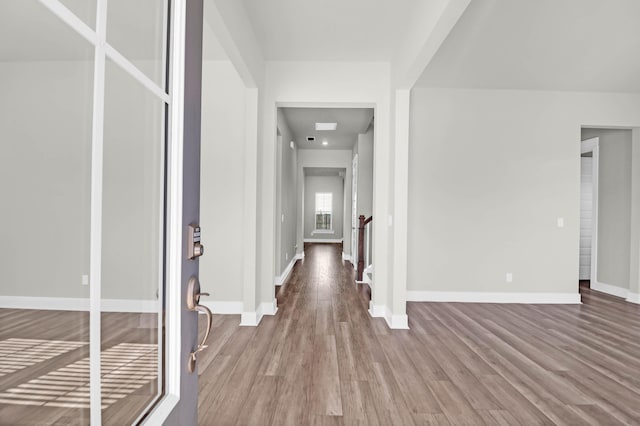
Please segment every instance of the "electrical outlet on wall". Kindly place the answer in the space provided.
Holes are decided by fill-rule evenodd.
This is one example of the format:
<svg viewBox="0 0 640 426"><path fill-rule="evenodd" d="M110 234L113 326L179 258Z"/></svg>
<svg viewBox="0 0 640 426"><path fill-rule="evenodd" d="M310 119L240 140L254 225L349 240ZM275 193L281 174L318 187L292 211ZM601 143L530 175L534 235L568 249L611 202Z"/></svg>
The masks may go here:
<svg viewBox="0 0 640 426"><path fill-rule="evenodd" d="M506 273L506 282L513 282L513 274L511 273Z"/></svg>
<svg viewBox="0 0 640 426"><path fill-rule="evenodd" d="M87 275L82 275L81 280L81 284L87 286L85 285L89 285L89 276Z"/></svg>
<svg viewBox="0 0 640 426"><path fill-rule="evenodd" d="M288 252L286 252L285 255L285 260L288 260L289 254L288 256Z"/></svg>

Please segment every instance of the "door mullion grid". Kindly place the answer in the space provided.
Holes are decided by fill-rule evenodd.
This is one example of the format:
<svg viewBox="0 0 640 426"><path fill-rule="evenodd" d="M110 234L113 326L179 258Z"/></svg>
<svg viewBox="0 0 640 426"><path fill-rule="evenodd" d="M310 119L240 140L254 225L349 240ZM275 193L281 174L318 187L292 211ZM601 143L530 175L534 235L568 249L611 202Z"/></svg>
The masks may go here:
<svg viewBox="0 0 640 426"><path fill-rule="evenodd" d="M92 425L101 425L101 333L101 277L102 255L102 212L104 119L106 55L105 51L107 18L107 6L108 0L97 0L95 57L94 64L93 123L92 148L91 199L90 275L90 416Z"/></svg>
<svg viewBox="0 0 640 426"><path fill-rule="evenodd" d="M101 285L103 165L105 93L105 70L107 57L119 66L154 95L169 106L169 133L165 138L169 155L167 183L168 209L167 213L168 233L166 239L168 245L167 260L167 322L167 365L179 365L180 351L180 285L181 261L182 181L182 113L183 109L182 98L184 83L184 0L165 1L165 12L175 17L175 21L181 28L174 28L171 35L166 34L165 42L171 37L172 64L170 74L164 76L163 86L170 86L165 83L171 77L171 92L158 85L106 41L108 0L97 0L96 21L96 31L92 29L58 0L38 0L50 11L94 46L93 114L91 151L90 254L90 284L89 288L90 324L90 419L93 426L100 426L102 413L100 360L101 356ZM171 368L167 378L165 391L175 404L180 394L180 371ZM166 61L166 49L163 49L163 60ZM164 26L169 22L167 15Z"/></svg>
<svg viewBox="0 0 640 426"><path fill-rule="evenodd" d="M105 43L105 49L107 57L122 68L126 72L162 101L168 104L170 100L169 96L165 91L165 90L158 85L113 47L107 43Z"/></svg>

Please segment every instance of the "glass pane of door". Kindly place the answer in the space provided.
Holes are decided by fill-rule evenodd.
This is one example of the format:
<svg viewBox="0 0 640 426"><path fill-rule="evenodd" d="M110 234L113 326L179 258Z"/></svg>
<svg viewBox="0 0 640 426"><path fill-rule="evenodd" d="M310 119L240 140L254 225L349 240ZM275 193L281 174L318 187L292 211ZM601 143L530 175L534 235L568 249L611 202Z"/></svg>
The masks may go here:
<svg viewBox="0 0 640 426"><path fill-rule="evenodd" d="M89 420L89 333L88 298L92 105L94 48L37 1L5 0L0 3L0 197L0 370L0 424L87 424Z"/></svg>
<svg viewBox="0 0 640 426"><path fill-rule="evenodd" d="M123 55L158 85L165 88L166 59L167 55L167 28L168 0L109 0L107 19L107 42Z"/></svg>
<svg viewBox="0 0 640 426"><path fill-rule="evenodd" d="M132 423L159 394L162 386L161 327L163 267L164 143L165 129L164 124L165 104L112 61L107 59L105 77L105 102L103 192L103 222L101 315L102 331L101 361L103 424L123 425Z"/></svg>
<svg viewBox="0 0 640 426"><path fill-rule="evenodd" d="M95 30L96 22L96 18L97 0L58 0L72 12L80 19L92 29Z"/></svg>

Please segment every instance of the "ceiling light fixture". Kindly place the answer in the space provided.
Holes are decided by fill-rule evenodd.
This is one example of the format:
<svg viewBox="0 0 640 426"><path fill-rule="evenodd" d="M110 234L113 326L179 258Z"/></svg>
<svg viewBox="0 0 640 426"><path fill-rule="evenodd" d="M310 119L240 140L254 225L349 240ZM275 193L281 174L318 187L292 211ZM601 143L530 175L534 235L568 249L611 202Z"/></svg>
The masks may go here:
<svg viewBox="0 0 640 426"><path fill-rule="evenodd" d="M323 141L322 144L323 146L327 146L328 144L328 142L327 141Z"/></svg>
<svg viewBox="0 0 640 426"><path fill-rule="evenodd" d="M336 130L337 127L337 123L333 122L334 123L324 122L317 122L316 121L315 126L316 131L332 131Z"/></svg>

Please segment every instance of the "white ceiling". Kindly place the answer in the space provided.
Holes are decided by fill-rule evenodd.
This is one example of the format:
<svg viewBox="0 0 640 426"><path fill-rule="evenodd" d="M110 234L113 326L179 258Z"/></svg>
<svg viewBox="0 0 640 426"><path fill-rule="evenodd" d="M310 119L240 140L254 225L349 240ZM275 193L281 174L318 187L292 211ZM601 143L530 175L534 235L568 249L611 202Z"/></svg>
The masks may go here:
<svg viewBox="0 0 640 426"><path fill-rule="evenodd" d="M373 109L367 108L278 108L278 113L282 114L293 135L296 144L299 149L352 149L359 133L364 133L373 119ZM315 122L336 122L338 128L334 131L315 131ZM307 142L306 136L316 136L316 142ZM328 142L327 146L321 145L324 140Z"/></svg>
<svg viewBox="0 0 640 426"><path fill-rule="evenodd" d="M312 1L290 0L243 0L257 39L260 43L266 60L319 61L385 61L391 58L402 36L415 5L426 0L332 0Z"/></svg>
<svg viewBox="0 0 640 426"><path fill-rule="evenodd" d="M423 74L417 85L423 87L452 87L475 88L633 92L640 92L640 0L473 0Z"/></svg>

